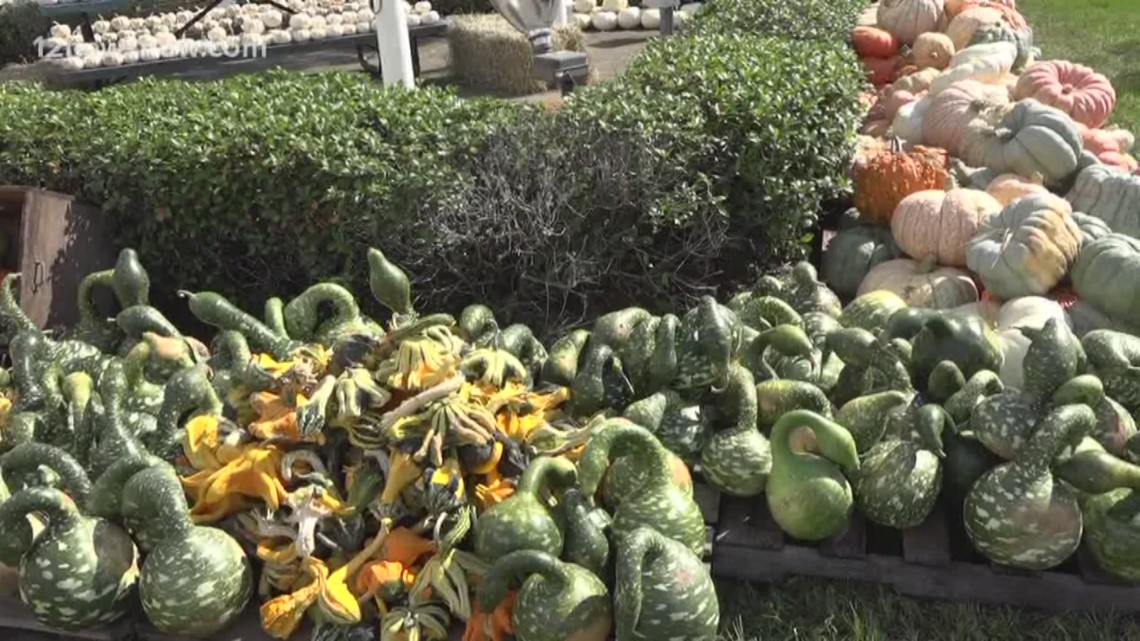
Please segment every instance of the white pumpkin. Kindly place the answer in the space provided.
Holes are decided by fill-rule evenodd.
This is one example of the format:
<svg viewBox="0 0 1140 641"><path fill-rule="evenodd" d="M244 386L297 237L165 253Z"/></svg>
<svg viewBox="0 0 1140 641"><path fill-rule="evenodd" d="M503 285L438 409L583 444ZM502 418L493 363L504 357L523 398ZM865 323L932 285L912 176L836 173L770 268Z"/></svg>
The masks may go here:
<svg viewBox="0 0 1140 641"><path fill-rule="evenodd" d="M244 34L261 35L265 33L266 28L265 24L259 19L251 17L245 17L240 21L241 31Z"/></svg>
<svg viewBox="0 0 1140 641"><path fill-rule="evenodd" d="M339 25L343 31L344 35L353 35L357 33L357 26L355 22L350 22Z"/></svg>
<svg viewBox="0 0 1140 641"><path fill-rule="evenodd" d="M630 7L622 10L618 14L618 26L622 29L628 30L640 28L640 9L636 7Z"/></svg>
<svg viewBox="0 0 1140 641"><path fill-rule="evenodd" d="M892 122L890 129L891 135L896 136L906 142L914 144L921 144L923 139L923 119L932 102L927 96L920 99L906 104L899 108Z"/></svg>
<svg viewBox="0 0 1140 641"><path fill-rule="evenodd" d="M643 29L651 30L655 30L659 29L661 20L659 9L653 8L655 9L643 9L641 12L641 25Z"/></svg>
<svg viewBox="0 0 1140 641"><path fill-rule="evenodd" d="M992 300L955 308L955 313L978 316L987 322L998 335L1003 355L1003 363L999 373L1000 378L1007 387L1021 390L1024 384L1023 369L1023 361L1031 341L1019 331L1021 327L1041 329L1050 318L1057 318L1071 327L1071 321L1060 304L1053 300L1041 297L1029 296L1009 300L1000 306Z"/></svg>
<svg viewBox="0 0 1140 641"><path fill-rule="evenodd" d="M920 262L908 259L898 259L882 262L869 270L857 290L857 296L874 291L885 290L893 292L903 299L909 306L939 309L952 309L978 300L979 293L976 285L967 271L951 267L939 267L932 256Z"/></svg>
<svg viewBox="0 0 1140 641"><path fill-rule="evenodd" d="M877 13L877 23L879 27L893 34L903 44L910 45L923 33L936 30L943 15L943 0L880 0Z"/></svg>
<svg viewBox="0 0 1140 641"><path fill-rule="evenodd" d="M312 40L320 40L327 39L329 35L327 28L324 26L318 26L310 30Z"/></svg>
<svg viewBox="0 0 1140 641"><path fill-rule="evenodd" d="M434 24L440 22L441 18L440 14L434 10L420 16L421 20L421 24L427 25L430 24Z"/></svg>
<svg viewBox="0 0 1140 641"><path fill-rule="evenodd" d="M124 57L119 51L108 51L103 53L101 66L108 67L114 67L124 65Z"/></svg>
<svg viewBox="0 0 1140 641"><path fill-rule="evenodd" d="M597 6L596 0L574 0L572 9L575 13L586 14L590 14Z"/></svg>
<svg viewBox="0 0 1140 641"><path fill-rule="evenodd" d="M617 14L612 11L603 10L593 14L591 21L592 26L599 31L611 31L617 28Z"/></svg>
<svg viewBox="0 0 1140 641"><path fill-rule="evenodd" d="M326 19L328 24L331 26L334 25L340 25L344 23L345 19L343 15L337 13L333 13L328 15Z"/></svg>
<svg viewBox="0 0 1140 641"><path fill-rule="evenodd" d="M291 28L301 29L305 29L309 28L312 22L312 17L306 13L298 13L290 16L289 24Z"/></svg>
<svg viewBox="0 0 1140 641"><path fill-rule="evenodd" d="M330 24L328 28L329 37L340 37L345 35L344 26L343 24Z"/></svg>
<svg viewBox="0 0 1140 641"><path fill-rule="evenodd" d="M85 65L84 59L77 56L70 56L59 59L58 63L64 70L71 71L78 71L83 69Z"/></svg>
<svg viewBox="0 0 1140 641"><path fill-rule="evenodd" d="M129 52L137 50L139 48L137 39L133 38L122 38L116 45L116 50L123 52Z"/></svg>
<svg viewBox="0 0 1140 641"><path fill-rule="evenodd" d="M415 13L420 14L425 14L432 11L432 7L431 3L425 0L420 0L414 4L413 9Z"/></svg>
<svg viewBox="0 0 1140 641"><path fill-rule="evenodd" d="M226 31L220 27L213 27L206 34L206 39L212 42L222 42L226 39L227 35Z"/></svg>
<svg viewBox="0 0 1140 641"><path fill-rule="evenodd" d="M292 37L294 42L308 42L312 37L310 31L305 28L297 28L291 29Z"/></svg>
<svg viewBox="0 0 1140 641"><path fill-rule="evenodd" d="M928 91L928 96L933 97L957 81L971 79L986 84L1000 84L1010 71L1017 56L1017 49L1015 44L1008 42L995 42L967 47L955 54L947 68L932 82Z"/></svg>
<svg viewBox="0 0 1140 641"><path fill-rule="evenodd" d="M172 32L164 32L156 34L155 38L158 48L173 46L177 41L177 39Z"/></svg>
<svg viewBox="0 0 1140 641"><path fill-rule="evenodd" d="M575 24L577 25L579 29L585 30L590 28L592 23L590 14L576 13L573 16Z"/></svg>
<svg viewBox="0 0 1140 641"><path fill-rule="evenodd" d="M628 0L602 0L601 8L606 11L618 12L630 6Z"/></svg>
<svg viewBox="0 0 1140 641"><path fill-rule="evenodd" d="M128 17L122 16L116 16L110 20L111 29L117 32L121 32L129 29L131 25L131 21Z"/></svg>
<svg viewBox="0 0 1140 641"><path fill-rule="evenodd" d="M356 33L366 33L372 31L373 27L371 20L366 20L364 21L360 21L356 23Z"/></svg>
<svg viewBox="0 0 1140 641"><path fill-rule="evenodd" d="M123 54L124 60L124 64L134 64L139 62L140 58L140 52L137 50L133 50L129 51L125 51Z"/></svg>
<svg viewBox="0 0 1140 641"><path fill-rule="evenodd" d="M275 29L268 32L267 37L272 44L286 44L292 41L292 38L289 32L281 29Z"/></svg>
<svg viewBox="0 0 1140 641"><path fill-rule="evenodd" d="M67 38L71 36L72 32L70 25L56 23L48 30L52 38Z"/></svg>
<svg viewBox="0 0 1140 641"><path fill-rule="evenodd" d="M406 22L408 27L414 27L419 26L422 22L421 18L418 14L414 13L410 13L406 15Z"/></svg>
<svg viewBox="0 0 1140 641"><path fill-rule="evenodd" d="M703 6L701 2L689 2L691 3L682 4L680 8L680 12L691 14L695 14L699 12Z"/></svg>
<svg viewBox="0 0 1140 641"><path fill-rule="evenodd" d="M263 24L266 29L276 29L280 28L284 20L283 14L279 11L271 9L263 12L260 14L260 18Z"/></svg>

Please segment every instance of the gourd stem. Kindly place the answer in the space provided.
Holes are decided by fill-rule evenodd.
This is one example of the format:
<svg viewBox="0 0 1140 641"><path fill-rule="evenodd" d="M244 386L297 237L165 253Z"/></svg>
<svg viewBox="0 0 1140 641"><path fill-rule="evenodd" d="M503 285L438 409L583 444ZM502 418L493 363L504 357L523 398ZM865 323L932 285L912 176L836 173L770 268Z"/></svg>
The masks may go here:
<svg viewBox="0 0 1140 641"><path fill-rule="evenodd" d="M92 515L108 519L117 519L122 516L121 507L123 490L130 479L140 472L148 468L163 463L159 458L149 456L129 456L115 462L96 480L86 507L87 512Z"/></svg>
<svg viewBox="0 0 1140 641"><path fill-rule="evenodd" d="M1096 426L1096 417L1091 408L1082 404L1071 404L1055 408L1038 423L1028 443L1019 452L1013 463L1038 472L1049 468L1057 455L1064 446L1077 443Z"/></svg>
<svg viewBox="0 0 1140 641"><path fill-rule="evenodd" d="M789 442L792 432L799 427L807 427L812 429L822 456L845 469L858 469L858 460L854 441L849 432L839 424L809 410L794 410L784 414L772 427L770 439L774 460L780 459L793 463L800 458L814 455L792 450Z"/></svg>
<svg viewBox="0 0 1140 641"><path fill-rule="evenodd" d="M668 551L665 546L663 536L656 531L645 527L640 527L619 537L616 568L615 602L620 605L615 611L615 630L617 639L633 639L636 625L641 617L644 565L648 557L663 555Z"/></svg>
<svg viewBox="0 0 1140 641"><path fill-rule="evenodd" d="M562 562L548 553L534 550L519 550L507 554L497 559L484 577L479 589L479 603L484 612L490 613L498 606L512 587L520 586L532 575L539 575L548 580L564 586L570 582L570 577Z"/></svg>
<svg viewBox="0 0 1140 641"><path fill-rule="evenodd" d="M8 474L29 472L41 466L45 467L59 475L63 489L74 501L81 504L85 503L92 488L92 484L86 472L77 460L62 448L42 443L21 443L0 458L0 465Z"/></svg>
<svg viewBox="0 0 1140 641"><path fill-rule="evenodd" d="M542 457L532 461L522 475L517 488L517 492L541 498L539 493L551 483L561 488L567 488L573 486L577 480L577 470L573 464L566 459L559 457Z"/></svg>

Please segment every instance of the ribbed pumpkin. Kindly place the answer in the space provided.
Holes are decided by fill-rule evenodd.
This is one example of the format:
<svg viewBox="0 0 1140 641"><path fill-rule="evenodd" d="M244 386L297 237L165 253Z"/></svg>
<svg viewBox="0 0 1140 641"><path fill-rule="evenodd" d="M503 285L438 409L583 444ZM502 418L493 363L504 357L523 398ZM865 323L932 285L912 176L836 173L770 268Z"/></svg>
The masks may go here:
<svg viewBox="0 0 1140 641"><path fill-rule="evenodd" d="M1000 22L982 26L975 31L969 42L970 46L999 42L1007 42L1015 45L1016 55L1011 71L1019 74L1031 61L1034 54L1033 43L1033 34L1031 29L1021 30L1015 29L1004 22ZM1015 77L1012 83L1016 83Z"/></svg>
<svg viewBox="0 0 1140 641"><path fill-rule="evenodd" d="M1034 195L1048 193L1047 189L1037 180L1030 178L1025 178L1016 174L1001 174L994 178L985 189L1003 208L1018 199Z"/></svg>
<svg viewBox="0 0 1140 641"><path fill-rule="evenodd" d="M881 110L881 118L888 121L892 121L898 111L903 105L916 101L918 97L907 91L897 90L891 92L880 102Z"/></svg>
<svg viewBox="0 0 1140 641"><path fill-rule="evenodd" d="M1075 263L1071 276L1075 291L1080 297L1113 319L1135 326L1140 326L1140 301L1135 284L1140 281L1140 240L1123 234L1113 233L1085 245Z"/></svg>
<svg viewBox="0 0 1140 641"><path fill-rule="evenodd" d="M911 45L921 33L936 30L943 13L943 0L881 0L878 7L877 20L879 26L895 35L902 44Z"/></svg>
<svg viewBox="0 0 1140 641"><path fill-rule="evenodd" d="M1011 9L1016 9L1016 0L945 0L944 8L947 18L952 19L966 9L978 6L985 6L998 5L1005 6Z"/></svg>
<svg viewBox="0 0 1140 641"><path fill-rule="evenodd" d="M912 47L912 56L915 64L920 68L945 69L949 64L956 51L952 41L944 34L936 32L927 32L917 37Z"/></svg>
<svg viewBox="0 0 1140 641"><path fill-rule="evenodd" d="M908 259L899 259L883 262L871 269L861 283L857 294L861 295L875 291L889 291L896 294L912 307L940 309L949 309L978 301L979 297L977 286L966 271L951 267L939 267L934 256L928 256L920 262Z"/></svg>
<svg viewBox="0 0 1140 641"><path fill-rule="evenodd" d="M937 76L941 73L939 69L931 68L927 68L897 80L892 83L892 88L897 91L899 90L908 91L916 95L928 90L930 85Z"/></svg>
<svg viewBox="0 0 1140 641"><path fill-rule="evenodd" d="M874 58L890 58L898 53L900 45L898 39L890 32L876 27L858 26L852 30L852 45L859 56Z"/></svg>
<svg viewBox="0 0 1140 641"><path fill-rule="evenodd" d="M1045 294L1063 279L1081 247L1081 232L1071 215L1072 211L1068 202L1052 194L1040 194L1017 200L983 223L967 248L967 266L979 276L989 293L1002 301L1024 296L1037 296Z"/></svg>
<svg viewBox="0 0 1140 641"><path fill-rule="evenodd" d="M1070 118L1062 112L1030 98L1017 103L994 130L984 125L975 127L971 122L960 150L962 159L970 165L987 167L1001 173L1016 173L1026 177L1041 176L1046 185L1060 184L1078 169L1083 150L1080 136Z"/></svg>
<svg viewBox="0 0 1140 641"><path fill-rule="evenodd" d="M1075 211L1079 211L1103 221L1112 231L1134 237L1140 237L1140 177L1135 176L1105 165L1092 165L1082 170L1078 175L1073 187L1066 197Z"/></svg>
<svg viewBox="0 0 1140 641"><path fill-rule="evenodd" d="M968 124L976 118L1009 102L1007 93L1002 87L971 80L962 80L951 85L936 96L930 99L930 107L923 118L922 127L922 140L927 144L943 148L953 155L959 154L963 134Z"/></svg>
<svg viewBox="0 0 1140 641"><path fill-rule="evenodd" d="M954 45L956 50L962 50L968 46L976 31L983 26L994 24L1005 24L1016 30L1022 31L1029 30L1029 26L1022 15L1010 7L989 3L985 5L973 5L956 15L948 24L945 32L950 38Z"/></svg>
<svg viewBox="0 0 1140 641"><path fill-rule="evenodd" d="M891 220L892 234L898 246L910 256L920 258L933 254L940 265L962 267L966 266L966 246L982 223L1002 210L1001 205L986 192L972 189L953 189L949 191L927 190L912 194L901 201Z"/></svg>
<svg viewBox="0 0 1140 641"><path fill-rule="evenodd" d="M1058 108L1072 117L1076 121L1093 128L1102 126L1108 119L1116 105L1116 94L1110 80L1086 66L1066 61L1042 61L1034 64L1025 70L1014 88L1013 97L1017 100L1032 98L1046 105Z"/></svg>
<svg viewBox="0 0 1140 641"><path fill-rule="evenodd" d="M1001 85L1003 79L1009 74L1017 55L1016 45L1008 42L993 42L995 43L973 45L957 51L946 70L932 82L929 88L929 95L935 96L959 81L970 79L988 84Z"/></svg>
<svg viewBox="0 0 1140 641"><path fill-rule="evenodd" d="M895 138L892 149L872 156L860 167L856 166L854 178L855 205L865 220L874 224L887 225L900 201L912 193L923 190L943 188L949 178L945 154L937 150L919 146L908 152L903 150L901 143Z"/></svg>

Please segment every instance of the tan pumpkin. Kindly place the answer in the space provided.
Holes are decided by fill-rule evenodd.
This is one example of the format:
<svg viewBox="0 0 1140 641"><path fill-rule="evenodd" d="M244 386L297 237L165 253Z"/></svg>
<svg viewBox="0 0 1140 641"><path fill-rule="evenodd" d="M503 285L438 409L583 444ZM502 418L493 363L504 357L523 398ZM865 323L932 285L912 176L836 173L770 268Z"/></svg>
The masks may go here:
<svg viewBox="0 0 1140 641"><path fill-rule="evenodd" d="M896 90L900 90L907 91L916 95L922 92L927 91L934 79L940 75L941 71L934 68L926 68L904 77L898 79L892 83L892 87Z"/></svg>
<svg viewBox="0 0 1140 641"><path fill-rule="evenodd" d="M933 256L928 256L920 262L908 259L895 259L878 264L867 273L860 285L857 296L874 291L889 291L899 296L911 307L950 309L979 301L978 287L966 271L951 267L939 267Z"/></svg>
<svg viewBox="0 0 1140 641"><path fill-rule="evenodd" d="M1016 174L1008 173L999 175L992 180L986 188L986 192L1004 207L1014 201L1031 195L1048 193L1047 189L1043 186L1041 176L1026 178Z"/></svg>
<svg viewBox="0 0 1140 641"><path fill-rule="evenodd" d="M982 223L999 212L1003 208L996 199L984 191L969 189L953 189L949 191L927 190L913 193L900 202L891 219L892 234L896 243L904 252L913 257L934 256L940 265L962 267L966 266L966 246Z"/></svg>
<svg viewBox="0 0 1140 641"><path fill-rule="evenodd" d="M984 44L976 44L957 51L946 70L932 82L929 88L929 94L934 97L956 82L968 79L976 80L983 83L1003 86L1003 91L1007 91L1002 84L1003 79L1009 74L1017 55L1016 45L1009 42L995 42Z"/></svg>
<svg viewBox="0 0 1140 641"><path fill-rule="evenodd" d="M913 45L911 54L916 65L920 68L946 69L956 50L952 41L947 35L936 32L927 32L917 37Z"/></svg>
<svg viewBox="0 0 1140 641"><path fill-rule="evenodd" d="M999 86L987 84L974 80L962 80L951 85L936 96L931 98L931 104L923 119L923 143L944 148L954 156L960 153L963 134L967 125L975 119L986 114L995 113L991 119L996 123L1001 118L995 111L1009 102L1007 92Z"/></svg>
<svg viewBox="0 0 1140 641"><path fill-rule="evenodd" d="M950 179L948 169L948 160L944 151L918 146L911 151L904 151L900 140L892 139L892 149L874 155L854 167L854 203L864 220L873 224L887 225L900 202L913 192L944 187Z"/></svg>
<svg viewBox="0 0 1140 641"><path fill-rule="evenodd" d="M877 16L878 26L892 33L902 44L911 45L921 33L936 30L943 15L943 0L880 0Z"/></svg>

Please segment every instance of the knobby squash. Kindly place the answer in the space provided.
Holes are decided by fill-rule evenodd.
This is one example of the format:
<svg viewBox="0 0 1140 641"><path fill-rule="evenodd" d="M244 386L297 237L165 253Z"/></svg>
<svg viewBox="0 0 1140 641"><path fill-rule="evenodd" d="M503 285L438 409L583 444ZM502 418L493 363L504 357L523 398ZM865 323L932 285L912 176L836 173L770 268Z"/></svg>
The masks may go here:
<svg viewBox="0 0 1140 641"><path fill-rule="evenodd" d="M897 244L909 255L922 262L929 255L935 257L937 264L950 267L966 267L966 246L981 225L1002 210L1000 204L984 191L969 189L953 189L949 191L928 190L912 194L900 202L891 221L892 233Z"/></svg>

